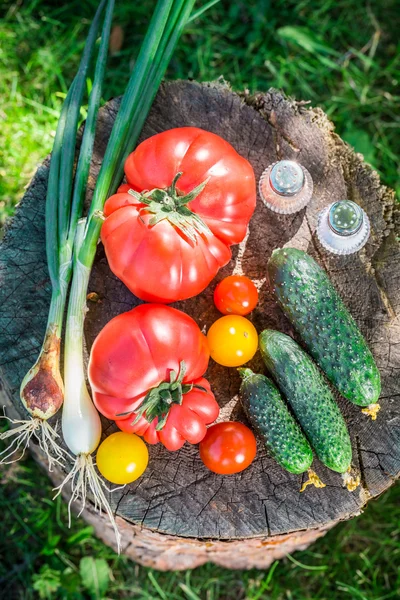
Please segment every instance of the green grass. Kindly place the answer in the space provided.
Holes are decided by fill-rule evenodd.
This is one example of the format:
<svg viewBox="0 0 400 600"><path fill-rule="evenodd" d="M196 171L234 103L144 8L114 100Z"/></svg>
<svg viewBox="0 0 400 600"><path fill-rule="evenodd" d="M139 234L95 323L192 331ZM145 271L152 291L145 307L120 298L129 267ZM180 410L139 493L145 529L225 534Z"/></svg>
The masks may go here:
<svg viewBox="0 0 400 600"><path fill-rule="evenodd" d="M200 19L191 23L184 35L168 72L168 78L194 78L200 81L212 80L222 75L238 90L266 90L271 86L284 89L287 94L323 107L336 125L338 132L356 148L380 173L384 182L400 192L400 144L399 139L400 117L397 110L400 100L400 44L398 34L398 1L394 0L366 4L353 0L275 0L244 0L233 2L222 0ZM0 25L0 213L0 223L10 214L38 164L50 149L62 98L75 70L89 20L94 13L96 0L73 0L67 3L36 0L21 2L5 0ZM125 37L122 49L110 58L105 99L122 93L144 32L153 1L143 0L136 2L121 0L116 5L115 23L123 28Z"/></svg>
<svg viewBox="0 0 400 600"><path fill-rule="evenodd" d="M371 503L362 517L340 525L306 551L274 564L268 571L233 572L210 565L183 573L162 574L136 565L116 555L93 536L92 529L76 519L71 530L66 527L66 508L60 500L54 502L47 476L30 460L4 470L0 490L2 517L0 525L0 598L43 598L68 599L95 598L90 573L96 568L100 577L100 587L109 599L130 598L152 600L243 600L382 600L400 598L400 487L391 490L380 499ZM271 86L282 88L287 94L323 107L335 123L338 131L378 169L384 182L400 191L399 93L400 71L397 0L364 4L356 0L288 1L249 0L232 2L223 0L201 20L190 24L168 72L169 79L191 77L204 82L223 75L237 89L266 90ZM12 213L36 167L50 149L63 96L74 73L90 19L94 12L95 0L74 0L64 3L36 0L12 2L6 0L1 6L0 37L0 223ZM126 33L122 49L110 58L105 100L123 91L154 2L118 0L115 20Z"/></svg>
<svg viewBox="0 0 400 600"><path fill-rule="evenodd" d="M8 600L45 598L60 600L96 598L93 584L87 574L88 566L96 568L104 581L103 590L106 597L111 599L166 600L342 600L397 600L400 596L400 485L389 491L379 499L370 503L365 513L358 518L338 526L307 550L273 564L268 571L232 571L211 565L180 573L162 573L136 565L125 557L119 557L94 537L92 529L80 520L74 519L71 531L67 527L67 512L65 504L59 499L53 502L51 488L47 476L29 459L3 471L3 479L0 488L0 506L2 517L0 524L0 597Z"/></svg>

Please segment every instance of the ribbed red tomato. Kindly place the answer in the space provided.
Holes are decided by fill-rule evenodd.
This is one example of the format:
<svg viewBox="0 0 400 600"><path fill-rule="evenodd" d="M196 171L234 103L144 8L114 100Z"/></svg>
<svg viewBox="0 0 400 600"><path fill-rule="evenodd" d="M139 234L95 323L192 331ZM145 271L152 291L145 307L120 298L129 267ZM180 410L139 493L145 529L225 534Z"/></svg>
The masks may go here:
<svg viewBox="0 0 400 600"><path fill-rule="evenodd" d="M116 423L121 430L128 433L135 433L143 437L148 444L155 444L160 442L170 451L178 450L187 441L192 444L196 444L202 441L207 432L206 425L215 421L219 413L219 407L212 392L208 381L202 377L192 382L193 389L182 395L182 404L172 404L165 424L161 430L157 431L158 417L150 423L146 418L135 413L128 418L117 420Z"/></svg>
<svg viewBox="0 0 400 600"><path fill-rule="evenodd" d="M164 305L144 304L111 320L98 335L91 349L88 372L95 406L107 418L115 420L122 431L138 433L149 443L161 442L170 450L177 450L187 441L194 443L200 442L206 433L206 425L214 421L219 414L219 407L207 381L202 376L208 367L209 353L207 341L194 320L183 312Z"/></svg>
<svg viewBox="0 0 400 600"><path fill-rule="evenodd" d="M106 219L102 228L101 237L111 269L137 297L147 301L168 303L197 295L207 286L217 273L231 258L230 246L243 240L256 203L256 189L254 172L249 162L238 154L230 144L215 134L193 127L185 127L165 131L144 141L126 160L125 171L128 184L122 185L117 193L106 201L104 212Z"/></svg>

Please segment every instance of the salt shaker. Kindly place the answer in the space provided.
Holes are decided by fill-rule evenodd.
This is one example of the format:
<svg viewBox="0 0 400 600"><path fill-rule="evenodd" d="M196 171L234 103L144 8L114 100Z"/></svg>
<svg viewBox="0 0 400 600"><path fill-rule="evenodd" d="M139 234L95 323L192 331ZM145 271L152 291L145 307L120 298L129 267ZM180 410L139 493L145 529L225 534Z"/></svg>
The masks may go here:
<svg viewBox="0 0 400 600"><path fill-rule="evenodd" d="M312 197L313 189L313 182L310 174L307 169L295 161L287 160L281 160L270 165L262 174L259 183L259 191L262 199L266 206L275 212L282 214L291 214L299 211L306 206Z"/></svg>
<svg viewBox="0 0 400 600"><path fill-rule="evenodd" d="M370 234L370 223L367 215L363 209L355 203L349 200L342 200L333 203L324 208L318 215L317 236L323 247L330 252L339 255L348 255L359 251L366 243Z"/></svg>

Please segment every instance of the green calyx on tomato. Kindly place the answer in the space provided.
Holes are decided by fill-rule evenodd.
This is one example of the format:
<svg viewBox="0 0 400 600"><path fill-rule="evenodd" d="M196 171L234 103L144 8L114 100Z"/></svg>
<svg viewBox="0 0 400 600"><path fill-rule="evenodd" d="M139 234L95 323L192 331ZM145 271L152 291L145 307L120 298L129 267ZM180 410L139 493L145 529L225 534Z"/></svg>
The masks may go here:
<svg viewBox="0 0 400 600"><path fill-rule="evenodd" d="M202 234L211 234L210 230L201 218L187 207L187 204L191 202L203 191L209 180L208 178L188 193L184 195L177 190L176 185L183 172L177 172L170 187L166 189L162 189L156 188L149 191L145 191L140 193L132 189L128 191L138 202L146 205L142 210L155 215L148 221L151 227L162 221L167 220L193 242L197 242L195 233Z"/></svg>
<svg viewBox="0 0 400 600"><path fill-rule="evenodd" d="M170 375L170 381L161 383L157 386L149 390L142 403L136 410L136 417L132 424L136 425L143 416L150 424L155 418L159 418L156 427L156 431L161 431L166 423L172 404L182 405L183 395L189 393L195 388L207 392L202 386L191 384L183 384L182 382L186 373L186 366L184 361L181 361L179 372L171 370ZM124 413L116 416L124 416Z"/></svg>
<svg viewBox="0 0 400 600"><path fill-rule="evenodd" d="M98 335L91 348L88 372L95 406L106 418L114 420L121 430L142 436L148 444L161 443L172 452L182 447L186 441L193 444L199 443L206 434L206 426L214 421L219 413L219 408L208 382L203 376L209 363L209 350L207 340L196 322L188 315L176 309L160 304L143 304L113 318ZM137 423L133 424L138 407L142 405L150 391L166 382L172 387L179 389L179 385L171 385L169 372L173 371L182 377L181 364L184 360L186 370L183 378L179 382L183 389L181 404L163 402L163 406L169 409L168 417L162 430L157 432L158 416L151 423L142 416ZM185 387L192 384L192 389Z"/></svg>
<svg viewBox="0 0 400 600"><path fill-rule="evenodd" d="M253 168L230 144L215 134L193 127L184 127L165 131L146 139L127 157L124 167L127 183L121 185L117 192L107 200L104 207L105 221L102 226L101 237L110 267L114 274L121 279L134 295L148 302L169 303L194 297L207 287L220 268L227 264L231 258L231 246L240 243L247 233L248 224L256 206L256 183ZM188 203L189 195L195 191L198 195ZM197 188L203 182L207 182L200 194ZM191 238L184 234L178 225L182 225L186 234L189 229ZM158 213L161 219L154 225ZM177 173L182 173L177 183ZM203 232L198 235L197 227Z"/></svg>

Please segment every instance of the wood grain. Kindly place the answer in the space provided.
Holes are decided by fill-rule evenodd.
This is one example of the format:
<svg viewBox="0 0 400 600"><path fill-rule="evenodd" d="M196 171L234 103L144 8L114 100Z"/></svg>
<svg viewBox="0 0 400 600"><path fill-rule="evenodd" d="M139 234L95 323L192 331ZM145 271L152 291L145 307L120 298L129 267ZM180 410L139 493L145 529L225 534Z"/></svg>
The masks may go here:
<svg viewBox="0 0 400 600"><path fill-rule="evenodd" d="M257 329L275 328L295 336L290 325L276 305L265 279L267 261L274 247L291 246L306 250L326 269L371 346L382 375L382 410L373 423L356 406L337 398L351 433L354 465L362 474L362 486L352 494L342 487L340 476L315 461L316 470L328 487L299 493L303 477L290 474L275 464L260 442L256 461L242 474L222 477L209 472L200 461L197 447L186 445L174 454L159 446L150 448L150 465L142 479L112 495L111 502L122 521L126 552L141 563L165 569L194 567L208 560L230 567L266 567L272 560L310 542L336 523L359 514L368 500L386 490L400 474L400 285L399 214L392 191L381 185L377 174L337 136L323 111L294 102L274 90L253 96L235 94L224 84L200 84L181 81L162 85L140 139L177 126L199 126L222 136L253 164L257 179L269 164L280 158L298 159L310 172L314 181L314 196L308 208L295 215L277 215L266 209L259 198L247 239L233 250L233 261L219 272L214 283L198 297L174 305L194 317L204 331L219 315L211 302L215 284L230 273L243 273L254 279L260 291L260 303L250 317ZM0 255L0 379L19 415L24 414L17 395L21 378L35 360L43 338L51 287L46 269L44 230L44 206L48 168L47 159L37 172L6 231ZM315 239L316 214L326 203L345 198L353 199L368 212L373 232L367 246L357 255L342 258L327 254ZM85 333L87 349L103 326L114 316L137 305L138 301L110 271L100 245L88 290L98 294L100 302L89 302ZM227 369L211 362L207 374L222 409L220 418L246 420L238 403L239 377L235 369ZM120 101L114 99L101 110L90 181L93 186ZM113 543L106 522L89 508L85 517L95 524L100 536ZM250 365L260 373L264 368L258 354ZM104 436L116 429L113 424L104 420Z"/></svg>

